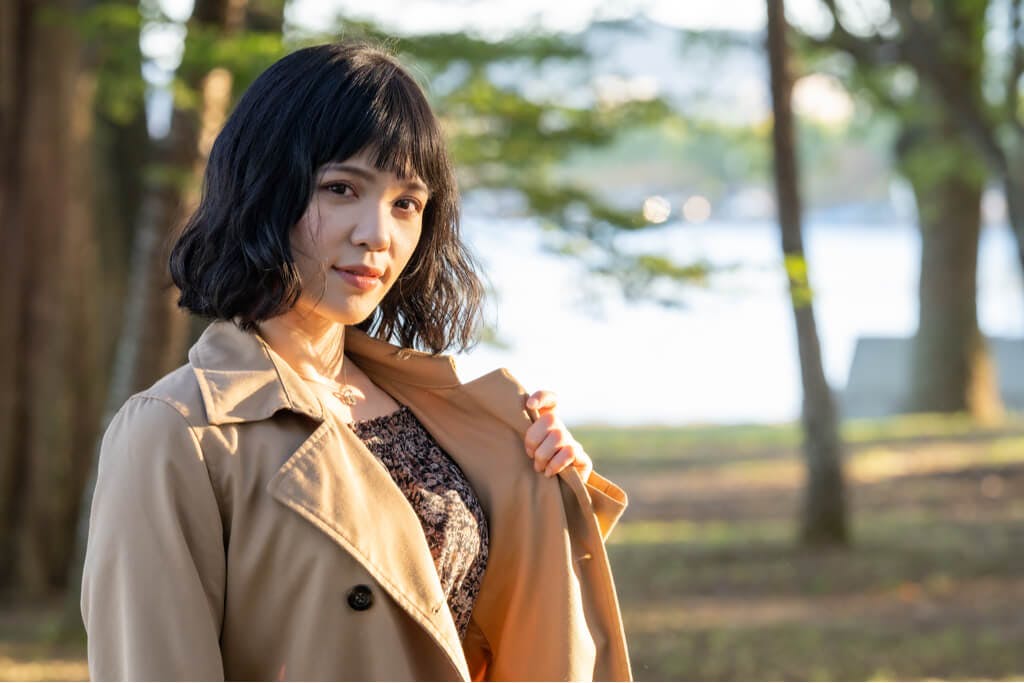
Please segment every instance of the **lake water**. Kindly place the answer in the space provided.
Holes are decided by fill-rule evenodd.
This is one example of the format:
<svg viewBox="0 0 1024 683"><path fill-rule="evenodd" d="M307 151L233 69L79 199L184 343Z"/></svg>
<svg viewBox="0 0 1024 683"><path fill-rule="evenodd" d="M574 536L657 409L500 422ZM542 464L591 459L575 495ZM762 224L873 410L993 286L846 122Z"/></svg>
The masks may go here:
<svg viewBox="0 0 1024 683"><path fill-rule="evenodd" d="M558 392L560 414L570 423L601 422L613 424L775 422L795 419L800 412L799 372L791 311L779 251L777 227L771 223L671 225L632 236L630 247L658 250L682 262L703 258L717 265L738 264L742 267L716 275L707 289L687 288L685 309L667 309L648 303L625 302L606 287L592 286L579 265L542 251L540 231L523 222L467 219L464 230L499 296L491 301L488 317L510 349L482 346L458 357L459 374L465 381L497 367L506 367L531 391L544 387ZM827 375L837 391L844 386L858 336L912 336L917 320L916 287L920 241L913 225L811 225L804 232ZM979 261L979 320L986 335L1024 337L1024 290L1011 233L1005 226L988 226L983 232Z"/></svg>

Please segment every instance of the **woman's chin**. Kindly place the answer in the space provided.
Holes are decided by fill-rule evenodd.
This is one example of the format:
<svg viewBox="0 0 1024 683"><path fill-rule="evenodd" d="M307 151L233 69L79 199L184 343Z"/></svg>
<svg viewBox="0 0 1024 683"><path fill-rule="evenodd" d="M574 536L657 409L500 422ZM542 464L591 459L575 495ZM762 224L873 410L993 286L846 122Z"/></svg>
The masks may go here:
<svg viewBox="0 0 1024 683"><path fill-rule="evenodd" d="M377 305L369 307L365 305L357 306L333 307L329 307L319 306L312 312L325 320L342 325L355 325L361 323L371 316Z"/></svg>
<svg viewBox="0 0 1024 683"><path fill-rule="evenodd" d="M371 316L377 305L369 306L367 302L362 305L333 305L322 300L315 303L304 302L300 300L292 309L282 315L302 327L312 324L319 328L330 324L345 325L355 325L362 322Z"/></svg>

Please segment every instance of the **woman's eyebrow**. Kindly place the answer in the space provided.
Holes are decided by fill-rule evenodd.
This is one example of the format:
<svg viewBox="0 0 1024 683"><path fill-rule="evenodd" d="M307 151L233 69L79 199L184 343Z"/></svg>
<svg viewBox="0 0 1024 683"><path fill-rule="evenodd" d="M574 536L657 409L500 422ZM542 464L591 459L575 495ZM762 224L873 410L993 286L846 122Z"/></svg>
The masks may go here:
<svg viewBox="0 0 1024 683"><path fill-rule="evenodd" d="M379 182L378 173L360 166L336 162L330 162L324 167L324 171L331 170L347 172L357 176L368 182ZM421 181L414 179L410 179L403 183L403 188L407 190L418 191L428 195L430 194L429 188Z"/></svg>

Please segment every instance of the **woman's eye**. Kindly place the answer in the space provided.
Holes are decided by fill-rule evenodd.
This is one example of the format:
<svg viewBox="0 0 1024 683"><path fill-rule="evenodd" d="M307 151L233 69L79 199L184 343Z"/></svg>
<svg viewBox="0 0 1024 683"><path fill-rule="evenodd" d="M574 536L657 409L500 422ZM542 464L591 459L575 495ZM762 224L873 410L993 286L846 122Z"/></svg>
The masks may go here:
<svg viewBox="0 0 1024 683"><path fill-rule="evenodd" d="M345 183L333 182L324 185L324 188L333 193L344 196L347 194L354 194L354 191L352 187Z"/></svg>
<svg viewBox="0 0 1024 683"><path fill-rule="evenodd" d="M396 202L397 207L404 211L420 212L421 208L420 203L412 199L401 199Z"/></svg>

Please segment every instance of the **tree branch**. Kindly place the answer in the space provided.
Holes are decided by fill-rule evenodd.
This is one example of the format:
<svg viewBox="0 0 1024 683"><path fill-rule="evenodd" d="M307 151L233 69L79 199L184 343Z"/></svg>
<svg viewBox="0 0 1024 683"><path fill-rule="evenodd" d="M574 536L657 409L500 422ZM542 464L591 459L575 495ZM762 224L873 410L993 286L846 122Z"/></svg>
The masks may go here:
<svg viewBox="0 0 1024 683"><path fill-rule="evenodd" d="M884 38L877 33L866 37L857 36L847 29L840 16L840 12L836 0L821 0L822 4L827 8L833 19L833 28L828 37L821 39L810 39L812 44L822 47L829 47L839 49L847 53L859 62L872 66L887 66L900 64L901 47L897 40Z"/></svg>
<svg viewBox="0 0 1024 683"><path fill-rule="evenodd" d="M979 97L974 93L964 94L962 81L957 75L957 70L947 63L940 49L942 37L936 34L924 23L914 21L909 13L901 12L899 18L905 29L902 42L902 56L905 62L914 68L923 82L927 84L944 103L953 119L968 138L973 140L992 170L1002 177L1007 177L1012 173L1006 153L996 137ZM897 3L893 3L895 12Z"/></svg>

